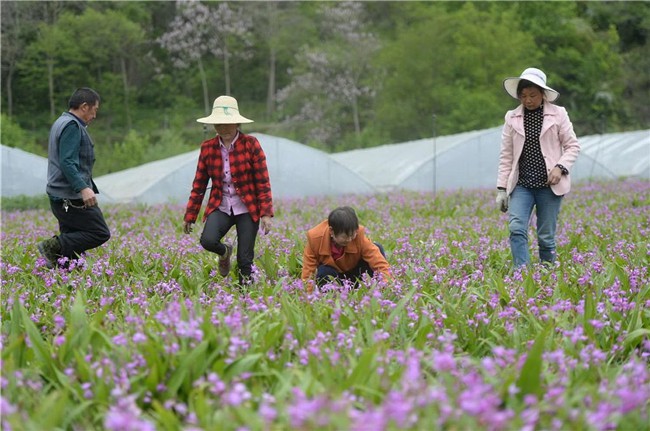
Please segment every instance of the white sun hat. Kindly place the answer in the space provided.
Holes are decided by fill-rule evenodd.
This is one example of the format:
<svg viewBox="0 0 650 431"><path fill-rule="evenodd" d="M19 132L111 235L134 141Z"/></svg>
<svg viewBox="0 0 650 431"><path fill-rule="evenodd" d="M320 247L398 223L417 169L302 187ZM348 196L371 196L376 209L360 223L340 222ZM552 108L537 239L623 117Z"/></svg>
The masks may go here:
<svg viewBox="0 0 650 431"><path fill-rule="evenodd" d="M503 83L504 88L510 96L518 100L517 89L520 80L526 80L544 89L547 101L551 102L555 101L560 96L559 92L546 85L546 75L542 70L535 68L526 68L519 77L506 78Z"/></svg>
<svg viewBox="0 0 650 431"><path fill-rule="evenodd" d="M214 100L212 113L209 116L197 119L196 122L207 124L235 124L252 123L254 121L244 117L239 113L238 104L235 98L228 96L221 96Z"/></svg>

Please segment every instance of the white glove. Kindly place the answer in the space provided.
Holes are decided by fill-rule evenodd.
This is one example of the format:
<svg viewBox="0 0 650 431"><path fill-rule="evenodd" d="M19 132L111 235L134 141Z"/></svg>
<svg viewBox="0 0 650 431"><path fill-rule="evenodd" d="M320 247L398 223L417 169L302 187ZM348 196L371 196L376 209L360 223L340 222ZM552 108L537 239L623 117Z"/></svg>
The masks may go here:
<svg viewBox="0 0 650 431"><path fill-rule="evenodd" d="M496 202L499 208L502 212L506 212L508 209L509 199L505 190L498 190L496 200Z"/></svg>

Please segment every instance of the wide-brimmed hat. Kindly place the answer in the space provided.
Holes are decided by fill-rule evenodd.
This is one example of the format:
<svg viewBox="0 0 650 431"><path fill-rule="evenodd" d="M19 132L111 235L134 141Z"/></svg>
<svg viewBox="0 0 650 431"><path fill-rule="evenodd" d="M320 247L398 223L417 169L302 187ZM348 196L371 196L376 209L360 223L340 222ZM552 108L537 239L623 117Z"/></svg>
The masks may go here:
<svg viewBox="0 0 650 431"><path fill-rule="evenodd" d="M520 80L526 80L535 84L544 89L546 98L549 102L553 102L560 96L559 92L546 85L546 75L542 70L535 68L526 68L519 77L506 78L503 83L504 88L510 96L516 99L519 99L517 92L517 88Z"/></svg>
<svg viewBox="0 0 650 431"><path fill-rule="evenodd" d="M214 100L212 113L209 116L197 119L196 122L207 124L233 124L252 123L254 121L244 117L239 113L238 104L235 98L228 96L221 96Z"/></svg>

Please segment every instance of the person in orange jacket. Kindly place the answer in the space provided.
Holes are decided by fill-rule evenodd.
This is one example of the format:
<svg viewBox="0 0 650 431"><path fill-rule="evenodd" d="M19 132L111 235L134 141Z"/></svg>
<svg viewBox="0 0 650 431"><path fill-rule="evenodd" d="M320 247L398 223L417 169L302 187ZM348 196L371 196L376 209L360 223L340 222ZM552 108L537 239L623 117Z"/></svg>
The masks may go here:
<svg viewBox="0 0 650 431"><path fill-rule="evenodd" d="M381 244L372 242L366 235L364 226L360 226L355 211L351 207L343 206L335 209L329 214L328 218L307 232L307 240L304 250L303 257L302 280L306 282L308 291L312 292L314 281L319 287L332 280L348 280L357 285L364 273L372 277L377 272L387 279L391 278L390 267L385 257L385 253Z"/></svg>

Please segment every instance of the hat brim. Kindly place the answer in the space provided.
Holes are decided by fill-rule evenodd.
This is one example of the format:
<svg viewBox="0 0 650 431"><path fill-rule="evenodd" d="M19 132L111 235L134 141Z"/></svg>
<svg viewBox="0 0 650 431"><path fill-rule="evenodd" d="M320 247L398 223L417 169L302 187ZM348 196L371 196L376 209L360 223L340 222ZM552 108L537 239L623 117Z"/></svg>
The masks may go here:
<svg viewBox="0 0 650 431"><path fill-rule="evenodd" d="M526 78L516 77L512 77L510 78L506 78L503 83L503 87L510 96L518 100L519 100L517 93L517 88L520 80ZM549 102L553 102L559 98L560 94L555 90L549 87L544 84L533 79L525 79L544 89L545 94L546 98Z"/></svg>
<svg viewBox="0 0 650 431"><path fill-rule="evenodd" d="M240 115L232 115L226 116L222 115L212 114L212 115L205 117L200 118L195 121L205 124L238 124L253 123L254 121Z"/></svg>

